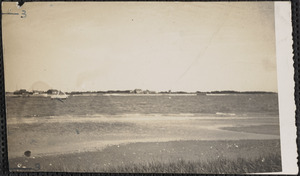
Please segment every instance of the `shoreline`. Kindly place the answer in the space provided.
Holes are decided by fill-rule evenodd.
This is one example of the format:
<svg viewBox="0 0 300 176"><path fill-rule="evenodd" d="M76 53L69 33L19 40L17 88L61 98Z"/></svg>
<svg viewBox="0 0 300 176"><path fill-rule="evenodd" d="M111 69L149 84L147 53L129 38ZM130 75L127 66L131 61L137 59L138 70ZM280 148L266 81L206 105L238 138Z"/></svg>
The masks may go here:
<svg viewBox="0 0 300 176"><path fill-rule="evenodd" d="M81 93L77 94L67 93L67 95L71 97L84 96L130 96L234 96L253 95L268 95L279 94L276 92L245 92L225 93L220 93L200 92L202 93L190 92L191 93L185 92L187 93ZM23 94L17 95L13 94L10 92L6 92L5 96L8 97L29 97L50 98L52 94Z"/></svg>
<svg viewBox="0 0 300 176"><path fill-rule="evenodd" d="M220 140L240 140L245 139L249 140L280 139L278 122L276 118L255 118L251 119L247 118L233 119L221 118L217 119L190 117L169 117L161 118L160 116L146 117L143 118L139 117L123 117L111 118L103 117L99 118L95 117L78 119L70 117L64 119L60 117L45 119L36 117L31 119L16 119L8 123L8 143L9 157L16 157L21 156L23 152L29 149L34 153L38 155L48 154L60 152L65 153L71 153L75 151L87 151L101 149L111 145L118 145L126 143L143 142L160 142L184 140L205 140L209 141ZM257 133L255 131L262 128L265 130ZM279 131L274 134L274 129Z"/></svg>
<svg viewBox="0 0 300 176"><path fill-rule="evenodd" d="M244 116L216 116L212 115L210 116L206 115L200 116L172 115L164 115L158 114L160 115L152 114L154 115L149 115L141 114L143 115L135 114L128 114L124 115L101 115L71 116L67 115L63 116L43 116L21 117L9 117L7 120L7 124L19 124L23 123L27 124L44 122L47 123L53 123L57 122L61 123L76 122L101 122L109 120L114 121L112 120L128 121L132 120L143 121L148 121L155 120L159 121L172 120L179 120L177 121L184 120L243 120L258 119L262 118L267 119L274 119L278 117L274 116L250 116L252 117Z"/></svg>
<svg viewBox="0 0 300 176"><path fill-rule="evenodd" d="M188 113L168 114L156 113L142 114L138 113L118 114L96 114L90 115L92 114L82 115L69 115L47 116L37 116L35 115L27 117L17 117L8 115L7 120L7 124L19 124L23 123L27 124L44 122L45 123L53 123L58 122L62 123L75 122L96 122L109 121L107 120L114 121L128 121L132 120L143 121L157 120L155 121L174 120L232 120L261 119L261 118L266 119L276 119L280 115L254 113L241 115L241 114L226 113L216 112L215 114L199 113Z"/></svg>

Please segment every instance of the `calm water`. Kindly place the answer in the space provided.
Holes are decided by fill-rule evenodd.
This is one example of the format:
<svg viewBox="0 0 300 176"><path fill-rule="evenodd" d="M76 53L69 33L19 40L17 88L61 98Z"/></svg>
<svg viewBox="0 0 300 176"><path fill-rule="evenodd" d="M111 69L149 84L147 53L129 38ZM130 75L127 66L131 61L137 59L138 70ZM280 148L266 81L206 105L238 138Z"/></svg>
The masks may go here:
<svg viewBox="0 0 300 176"><path fill-rule="evenodd" d="M181 114L225 115L227 114L239 116L269 116L278 117L278 98L277 94L251 94L247 95L237 95L215 96L207 96L203 95L193 96L140 96L71 96L62 102L61 101L43 97L6 97L7 111L7 116L9 117L58 116L64 115L75 116L106 115L105 114L117 115L128 114Z"/></svg>

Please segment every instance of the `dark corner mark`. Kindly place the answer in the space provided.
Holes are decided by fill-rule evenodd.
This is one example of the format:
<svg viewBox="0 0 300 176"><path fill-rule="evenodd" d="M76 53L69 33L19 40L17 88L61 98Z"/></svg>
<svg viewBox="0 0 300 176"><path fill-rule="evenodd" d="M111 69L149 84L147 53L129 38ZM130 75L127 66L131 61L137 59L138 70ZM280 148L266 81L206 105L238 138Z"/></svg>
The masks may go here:
<svg viewBox="0 0 300 176"><path fill-rule="evenodd" d="M26 2L24 0L18 0L18 6L20 7Z"/></svg>

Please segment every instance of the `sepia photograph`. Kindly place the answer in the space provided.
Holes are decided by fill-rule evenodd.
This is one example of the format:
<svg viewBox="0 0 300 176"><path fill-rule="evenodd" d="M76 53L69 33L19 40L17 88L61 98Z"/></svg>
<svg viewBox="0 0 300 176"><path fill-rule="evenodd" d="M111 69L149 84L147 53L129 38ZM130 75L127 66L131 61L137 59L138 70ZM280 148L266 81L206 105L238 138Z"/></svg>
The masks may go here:
<svg viewBox="0 0 300 176"><path fill-rule="evenodd" d="M27 2L21 6L14 2L2 2L2 28L6 107L9 170L15 172L91 172L114 173L185 173L218 174L259 173L283 172L282 160L283 154L282 148L281 119L280 96L278 77L278 54L275 2L264 2Z"/></svg>

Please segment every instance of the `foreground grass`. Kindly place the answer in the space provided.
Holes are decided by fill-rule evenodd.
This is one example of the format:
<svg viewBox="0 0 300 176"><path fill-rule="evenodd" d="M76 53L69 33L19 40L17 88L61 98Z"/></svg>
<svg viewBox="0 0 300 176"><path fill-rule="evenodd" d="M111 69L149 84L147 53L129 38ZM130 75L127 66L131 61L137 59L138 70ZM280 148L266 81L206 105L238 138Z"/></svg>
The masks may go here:
<svg viewBox="0 0 300 176"><path fill-rule="evenodd" d="M153 162L142 164L134 164L108 168L105 172L122 173L193 173L216 174L225 174L248 173L271 172L277 172L281 171L281 158L279 154L273 154L275 155L270 155L266 157L260 157L252 160L248 160L243 158L238 158L235 160L231 160L224 158L219 158L215 160L207 162L195 161L187 161L181 160L169 163Z"/></svg>
<svg viewBox="0 0 300 176"><path fill-rule="evenodd" d="M99 172L122 173L208 173L226 173L230 174L241 173L276 172L281 171L280 140L250 140L196 141L188 140L186 141L150 142L143 142L115 145L109 146L102 150L98 151L84 152L47 156L33 156L27 157L13 158L9 160L10 168L11 171L33 171L72 172Z"/></svg>

